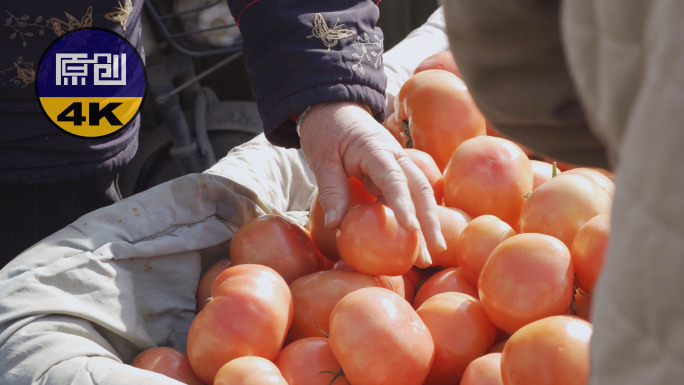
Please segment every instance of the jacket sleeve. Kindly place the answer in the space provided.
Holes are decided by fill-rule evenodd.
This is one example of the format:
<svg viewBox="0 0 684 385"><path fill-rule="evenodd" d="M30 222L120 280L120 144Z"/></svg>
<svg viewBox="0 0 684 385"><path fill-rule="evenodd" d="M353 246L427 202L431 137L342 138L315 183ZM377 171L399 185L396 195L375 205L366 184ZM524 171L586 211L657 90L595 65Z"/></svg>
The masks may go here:
<svg viewBox="0 0 684 385"><path fill-rule="evenodd" d="M603 145L590 130L576 93L567 65L560 34L560 1L543 2L530 0L503 3L493 0L444 0L444 9L448 35L451 48L462 75L475 101L489 122L501 132L540 153L564 161L581 165L607 167L606 153Z"/></svg>
<svg viewBox="0 0 684 385"><path fill-rule="evenodd" d="M363 0L328 0L324 1L302 0L281 1L277 0L228 0L229 6L243 37L243 54L253 93L256 98L266 137L275 145L299 148L299 138L295 129L296 116L309 106L326 102L351 101L369 105L377 121L383 121L385 116L385 94L386 78L383 71L383 33L376 25L379 15L377 1Z"/></svg>

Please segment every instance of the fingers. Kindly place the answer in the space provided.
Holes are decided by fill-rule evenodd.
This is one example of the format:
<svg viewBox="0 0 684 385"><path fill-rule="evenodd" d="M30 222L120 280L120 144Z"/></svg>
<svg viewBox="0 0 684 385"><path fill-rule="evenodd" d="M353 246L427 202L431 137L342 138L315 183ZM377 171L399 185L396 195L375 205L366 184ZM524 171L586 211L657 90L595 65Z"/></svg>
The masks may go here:
<svg viewBox="0 0 684 385"><path fill-rule="evenodd" d="M326 167L321 169L318 173L314 172L319 190L319 198L325 213L325 227L330 228L337 228L349 205L349 186L346 174L340 163L330 162Z"/></svg>

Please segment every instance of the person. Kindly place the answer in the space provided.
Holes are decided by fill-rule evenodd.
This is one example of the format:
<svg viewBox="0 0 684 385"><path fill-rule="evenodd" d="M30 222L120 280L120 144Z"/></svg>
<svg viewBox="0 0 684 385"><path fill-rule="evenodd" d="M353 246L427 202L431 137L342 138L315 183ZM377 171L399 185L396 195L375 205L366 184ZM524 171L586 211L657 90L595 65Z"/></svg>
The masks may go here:
<svg viewBox="0 0 684 385"><path fill-rule="evenodd" d="M83 214L121 200L117 179L118 172L131 160L138 147L139 116L126 127L109 136L95 139L85 139L70 135L56 128L40 111L35 92L35 73L41 56L55 39L78 28L93 27L105 28L123 36L142 54L141 22L142 0L120 2L113 0L93 3L81 0L71 0L59 2L42 2L39 8L34 2L4 2L2 8L4 13L0 42L0 114L0 240L0 268L30 246L72 222Z"/></svg>
<svg viewBox="0 0 684 385"><path fill-rule="evenodd" d="M412 163L399 144L381 124L385 117L385 77L382 58L383 34L376 24L379 16L377 1L360 1L292 2L228 0L229 8L243 35L243 56L263 123L265 135L274 145L301 148L315 176L325 217L326 226L335 228L349 207L347 176L359 177L374 195L382 195L395 213L400 224L421 235L421 247L417 266L430 265L429 249L435 252L447 249L437 218L437 209L430 184L416 165Z"/></svg>
<svg viewBox="0 0 684 385"><path fill-rule="evenodd" d="M682 331L684 308L680 296L684 289L684 207L681 203L684 186L684 170L678 166L684 135L681 124L684 118L683 55L682 50L684 3L673 0L633 0L614 2L587 0L570 0L546 2L502 2L491 0L450 0L444 2L446 26L451 48L465 82L485 116L502 132L542 153L570 162L596 166L608 165L616 172L616 186L611 218L611 241L601 275L593 293L591 317L594 328L590 346L591 368L589 383L593 385L634 384L678 384L684 375L684 360Z"/></svg>

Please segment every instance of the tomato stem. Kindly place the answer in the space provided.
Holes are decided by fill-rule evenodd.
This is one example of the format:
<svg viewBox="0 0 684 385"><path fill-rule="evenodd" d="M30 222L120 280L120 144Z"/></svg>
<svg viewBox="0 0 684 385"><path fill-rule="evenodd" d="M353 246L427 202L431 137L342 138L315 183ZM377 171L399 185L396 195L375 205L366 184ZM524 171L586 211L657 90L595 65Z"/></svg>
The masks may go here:
<svg viewBox="0 0 684 385"><path fill-rule="evenodd" d="M342 377L345 375L342 368L338 372L328 371L323 371L319 372L319 374L326 373L333 374L334 376L329 385L332 385L338 377Z"/></svg>
<svg viewBox="0 0 684 385"><path fill-rule="evenodd" d="M323 330L318 326L317 321L314 321L315 326L317 330L321 332L326 338L329 338L329 333L328 333Z"/></svg>
<svg viewBox="0 0 684 385"><path fill-rule="evenodd" d="M557 164L554 160L554 162L552 162L552 178L556 177L558 174Z"/></svg>
<svg viewBox="0 0 684 385"><path fill-rule="evenodd" d="M401 129L404 134L407 138L406 148L413 148L413 141L410 132L409 127L409 123L406 119L402 121Z"/></svg>

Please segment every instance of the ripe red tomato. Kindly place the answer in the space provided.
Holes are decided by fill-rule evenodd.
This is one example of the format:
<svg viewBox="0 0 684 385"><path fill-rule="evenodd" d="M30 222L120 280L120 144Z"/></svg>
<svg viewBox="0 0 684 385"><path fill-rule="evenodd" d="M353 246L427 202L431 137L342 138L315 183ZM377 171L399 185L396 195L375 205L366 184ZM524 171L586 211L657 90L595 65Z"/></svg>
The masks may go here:
<svg viewBox="0 0 684 385"><path fill-rule="evenodd" d="M371 275L384 275L393 276L400 275L408 271L415 263L418 253L418 235L408 231L399 225L393 211L384 204L377 202L358 204L349 210L343 218L337 231L337 242L339 254L348 266L357 271Z"/></svg>
<svg viewBox="0 0 684 385"><path fill-rule="evenodd" d="M427 152L432 156L439 168L443 170L455 149L466 139L486 134L485 119L475 104L466 86L459 77L448 71L437 69L431 69L414 74L403 85L395 101L397 122L407 121L412 143L412 147Z"/></svg>
<svg viewBox="0 0 684 385"><path fill-rule="evenodd" d="M292 297L286 282L275 270L266 266L253 264L231 266L222 272L216 279L211 291L211 299L192 321L188 334L187 353L192 367L197 376L206 383L212 383L217 372L222 365L235 358L243 356L259 356L271 360L275 359L281 349L293 317Z"/></svg>
<svg viewBox="0 0 684 385"><path fill-rule="evenodd" d="M411 287L411 283L406 283L403 275L394 276L380 275L373 275L377 282L378 286L393 291L406 299L407 301L412 302L413 296L415 293L415 288ZM344 261L340 259L333 266L332 270L351 271L356 271L347 265ZM413 289L413 292L409 291Z"/></svg>
<svg viewBox="0 0 684 385"><path fill-rule="evenodd" d="M204 306L209 297L210 291L215 279L220 273L231 265L231 261L227 259L221 259L213 265L204 273L202 275L198 283L198 287L196 293L196 311L199 312Z"/></svg>
<svg viewBox="0 0 684 385"><path fill-rule="evenodd" d="M581 175L591 180L598 185L612 198L614 195L615 188L615 184L611 176L613 174L606 170L598 168L582 167L577 167L567 171L568 174L572 174Z"/></svg>
<svg viewBox="0 0 684 385"><path fill-rule="evenodd" d="M554 165L548 162L537 160L532 159L530 162L533 172L533 190L535 190L543 183L551 179L554 175ZM561 170L556 166L556 175L560 174Z"/></svg>
<svg viewBox="0 0 684 385"><path fill-rule="evenodd" d="M308 234L298 225L278 215L264 215L247 222L237 230L230 244L230 258L233 265L250 264L259 264L271 267L276 271L289 283L298 277L317 271L319 266L319 253Z"/></svg>
<svg viewBox="0 0 684 385"><path fill-rule="evenodd" d="M335 304L347 294L364 287L379 287L379 282L375 277L351 270L324 270L298 278L290 284L290 290L292 294L294 311L292 323L288 333L287 341L291 342L306 337L318 337L329 331L329 322L330 314Z"/></svg>
<svg viewBox="0 0 684 385"><path fill-rule="evenodd" d="M457 244L456 259L456 264L461 268L462 274L469 283L476 286L479 278L480 273L493 249L504 240L516 234L516 233L510 225L493 215L481 215L471 220L463 230Z"/></svg>
<svg viewBox="0 0 684 385"><path fill-rule="evenodd" d="M477 287L466 280L461 268L457 266L444 269L435 273L425 280L416 293L413 303L413 307L417 309L429 298L437 294L444 292L460 292L478 298L479 296Z"/></svg>
<svg viewBox="0 0 684 385"><path fill-rule="evenodd" d="M428 373L432 364L434 353L434 344L430 333L422 320L408 302L396 293L382 288L361 288L347 295L334 306L330 319L330 342L333 353L340 363L349 382L355 385L407 385L422 384Z"/></svg>
<svg viewBox="0 0 684 385"><path fill-rule="evenodd" d="M510 334L531 322L552 315L567 314L572 300L574 277L574 273L569 250L560 240L545 234L526 233L512 236L499 244L492 252L480 275L478 286L481 301L487 315L497 327Z"/></svg>
<svg viewBox="0 0 684 385"><path fill-rule="evenodd" d="M460 385L502 385L504 384L501 371L501 358L502 354L498 351L493 353L489 353L475 359L467 366L461 380Z"/></svg>
<svg viewBox="0 0 684 385"><path fill-rule="evenodd" d="M179 381L188 385L204 385L204 383L195 375L185 354L179 350L168 347L152 347L144 350L134 357L131 363L132 366L162 374Z"/></svg>
<svg viewBox="0 0 684 385"><path fill-rule="evenodd" d="M570 248L575 235L581 226L590 219L600 214L610 214L612 199L601 187L584 176L573 174L569 171L566 171L556 177L544 183L531 194L524 204L520 218L521 233L539 233L551 235L561 240Z"/></svg>
<svg viewBox="0 0 684 385"><path fill-rule="evenodd" d="M310 229L311 237L315 245L322 254L328 259L334 262L340 258L337 248L336 237L337 228L325 228L325 214L320 203L318 191L316 192L310 209ZM348 178L349 188L349 209L361 203L375 202L377 198L366 191L361 180L353 177Z"/></svg>
<svg viewBox="0 0 684 385"><path fill-rule="evenodd" d="M222 366L216 375L213 385L289 385L275 364L269 360L258 356L243 356L232 360Z"/></svg>
<svg viewBox="0 0 684 385"><path fill-rule="evenodd" d="M416 311L426 325L432 336L435 346L435 357L429 373L424 383L431 385L446 385L458 383L466 368L473 360L485 354L493 343L497 332L495 327L485 314L479 300L464 293L450 292L443 292L435 295L426 300Z"/></svg>
<svg viewBox="0 0 684 385"><path fill-rule="evenodd" d="M579 229L572 243L570 250L578 285L581 290L588 295L591 295L595 284L601 272L604 262L610 239L610 214L601 214L589 220L583 225Z"/></svg>
<svg viewBox="0 0 684 385"><path fill-rule="evenodd" d="M342 373L341 366L335 357L330 346L330 342L328 338L322 337L306 337L298 340L284 347L275 362L289 385L349 385L349 383Z"/></svg>
<svg viewBox="0 0 684 385"><path fill-rule="evenodd" d="M440 223L442 235L444 236L447 245L447 249L441 252L430 252L432 262L431 266L444 267L452 267L458 265L457 261L459 252L458 243L462 233L471 219L471 216L466 213L462 210L452 207L438 206L438 218Z"/></svg>
<svg viewBox="0 0 684 385"><path fill-rule="evenodd" d="M473 217L487 214L494 215L507 223L514 229L518 230L521 211L526 200L526 194L532 192L533 182L532 168L529 159L520 148L510 140L489 136L479 136L465 141L454 151L450 161L444 173L444 201L446 206L459 208Z"/></svg>
<svg viewBox="0 0 684 385"><path fill-rule="evenodd" d="M586 385L590 368L589 347L592 330L591 324L579 318L565 315L542 318L523 327L512 335L504 347L501 359L501 366L502 376L506 385Z"/></svg>
<svg viewBox="0 0 684 385"><path fill-rule="evenodd" d="M450 50L445 51L441 51L431 55L422 61L414 70L414 74L430 69L438 69L448 71L461 78L460 71Z"/></svg>

